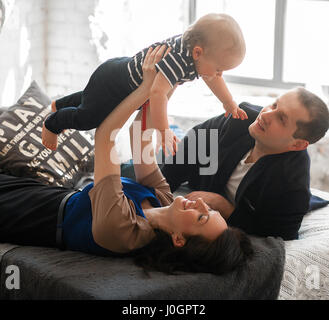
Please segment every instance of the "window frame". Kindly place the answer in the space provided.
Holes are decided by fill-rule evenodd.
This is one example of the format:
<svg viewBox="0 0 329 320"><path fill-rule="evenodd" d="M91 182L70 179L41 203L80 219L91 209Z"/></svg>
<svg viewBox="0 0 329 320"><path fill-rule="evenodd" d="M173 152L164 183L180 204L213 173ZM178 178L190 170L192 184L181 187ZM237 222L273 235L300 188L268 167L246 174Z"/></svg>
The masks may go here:
<svg viewBox="0 0 329 320"><path fill-rule="evenodd" d="M305 83L291 82L284 82L283 79L284 55L284 38L285 24L287 9L287 0L275 0L275 7L274 46L273 69L273 75L272 79L266 79L251 77L247 77L231 75L223 75L225 81L232 83L240 84L263 87L269 87L283 89L290 89L294 87L299 86L305 87ZM194 22L196 18L196 0L189 0L189 22L190 24Z"/></svg>

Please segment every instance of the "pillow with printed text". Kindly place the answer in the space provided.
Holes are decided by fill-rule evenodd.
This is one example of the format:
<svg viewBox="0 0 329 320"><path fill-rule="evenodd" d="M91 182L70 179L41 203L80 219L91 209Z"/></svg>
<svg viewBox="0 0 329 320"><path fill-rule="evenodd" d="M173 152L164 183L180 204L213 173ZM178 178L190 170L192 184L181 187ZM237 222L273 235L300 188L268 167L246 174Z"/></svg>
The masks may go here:
<svg viewBox="0 0 329 320"><path fill-rule="evenodd" d="M58 136L58 147L56 151L49 150L42 145L41 136L42 126L45 119L51 111L50 106L51 101L41 90L34 80L30 86L17 103L4 111L0 115L0 172L14 176L35 178L47 184L57 186L74 187L75 183L86 173L92 172L93 168L93 138L89 133L70 129L66 130Z"/></svg>

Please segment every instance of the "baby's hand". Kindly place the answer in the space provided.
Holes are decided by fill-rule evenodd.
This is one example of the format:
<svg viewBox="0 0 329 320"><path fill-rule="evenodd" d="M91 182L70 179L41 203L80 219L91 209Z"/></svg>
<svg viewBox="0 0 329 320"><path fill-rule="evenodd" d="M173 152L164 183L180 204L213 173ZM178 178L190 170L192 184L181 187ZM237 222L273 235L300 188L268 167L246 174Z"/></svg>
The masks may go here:
<svg viewBox="0 0 329 320"><path fill-rule="evenodd" d="M243 120L248 119L248 117L245 111L238 106L233 100L231 103L227 104L223 104L224 109L226 110L225 117L226 117L230 114L232 114L232 117L235 119L239 119Z"/></svg>
<svg viewBox="0 0 329 320"><path fill-rule="evenodd" d="M178 149L177 144L180 141L176 136L172 130L168 128L169 129L161 130L157 130L157 138L156 153L158 153L160 148L161 145L166 157L170 154L175 155ZM168 148L169 152L168 154L167 150Z"/></svg>

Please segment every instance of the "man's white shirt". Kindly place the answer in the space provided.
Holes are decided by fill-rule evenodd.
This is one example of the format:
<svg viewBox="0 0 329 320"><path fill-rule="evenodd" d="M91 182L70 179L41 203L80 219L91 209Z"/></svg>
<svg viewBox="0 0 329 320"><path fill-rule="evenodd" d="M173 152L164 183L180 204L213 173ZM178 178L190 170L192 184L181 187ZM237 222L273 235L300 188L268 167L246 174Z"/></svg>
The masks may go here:
<svg viewBox="0 0 329 320"><path fill-rule="evenodd" d="M226 191L228 198L229 201L234 205L235 205L235 199L236 193L240 183L245 175L246 175L248 171L254 164L255 163L246 163L247 158L248 158L251 153L252 149L250 149L245 155L239 163L233 172L226 186Z"/></svg>

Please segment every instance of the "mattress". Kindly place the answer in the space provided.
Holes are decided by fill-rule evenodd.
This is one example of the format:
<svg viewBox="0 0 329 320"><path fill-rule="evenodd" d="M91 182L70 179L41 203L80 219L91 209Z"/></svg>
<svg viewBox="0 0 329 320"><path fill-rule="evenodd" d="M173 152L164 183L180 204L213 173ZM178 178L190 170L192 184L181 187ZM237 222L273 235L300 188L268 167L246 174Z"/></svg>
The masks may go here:
<svg viewBox="0 0 329 320"><path fill-rule="evenodd" d="M283 300L329 300L329 206L309 212L304 218L299 233L299 240L285 241L285 246L286 254L284 272L278 299ZM321 191L316 189L312 189L312 194L319 196L325 199L329 200L329 193Z"/></svg>
<svg viewBox="0 0 329 320"><path fill-rule="evenodd" d="M99 257L77 252L63 251L52 248L24 247L11 244L0 244L1 283L0 292L0 299L121 299L126 300L135 299L212 299L278 299L282 300L303 299L328 299L329 295L329 206L308 213L303 220L300 230L299 240L287 241L280 241L270 237L262 239L254 237L253 241L258 252L253 260L248 263L242 270L232 272L226 275L218 276L207 274L192 274L168 275L157 272L152 272L150 277L145 276L141 269L133 264L130 258L109 258ZM5 279L9 277L8 266L18 265L20 272L20 290L8 290ZM312 193L329 200L329 194L312 188ZM187 189L181 188L175 195L188 193Z"/></svg>

